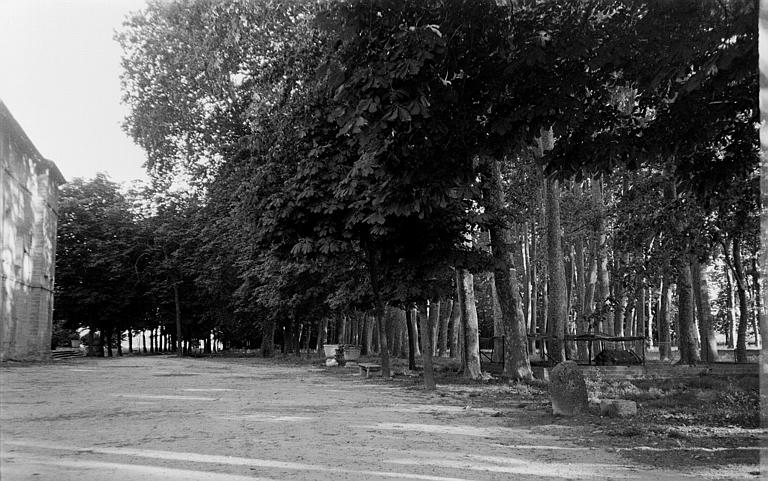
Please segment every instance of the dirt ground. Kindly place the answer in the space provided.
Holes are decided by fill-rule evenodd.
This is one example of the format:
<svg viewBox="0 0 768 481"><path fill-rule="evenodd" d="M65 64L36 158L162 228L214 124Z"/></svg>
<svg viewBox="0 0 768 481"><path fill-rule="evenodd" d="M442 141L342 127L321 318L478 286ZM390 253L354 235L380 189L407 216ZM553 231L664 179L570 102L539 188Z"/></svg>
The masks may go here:
<svg viewBox="0 0 768 481"><path fill-rule="evenodd" d="M649 443L647 438L632 439L632 433L616 436L617 420L554 418L541 400L521 386L442 384L434 394L423 391L413 379L362 378L353 368L322 368L315 364L290 364L258 359L180 359L164 356L129 356L112 359L79 359L43 364L0 366L0 477L4 480L147 480L275 480L482 480L613 479L617 480L758 479L758 430L745 430L736 443L726 440L717 448L717 431L709 432L707 447L685 444L667 436L664 443ZM717 462L705 462L718 452Z"/></svg>

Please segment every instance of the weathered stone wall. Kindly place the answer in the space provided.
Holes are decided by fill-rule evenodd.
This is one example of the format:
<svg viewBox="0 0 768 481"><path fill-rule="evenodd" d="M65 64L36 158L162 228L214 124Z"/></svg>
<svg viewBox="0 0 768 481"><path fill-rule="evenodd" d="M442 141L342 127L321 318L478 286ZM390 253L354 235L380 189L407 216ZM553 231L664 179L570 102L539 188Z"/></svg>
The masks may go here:
<svg viewBox="0 0 768 481"><path fill-rule="evenodd" d="M65 181L53 162L43 158L0 100L0 360L36 360L50 358L57 217L58 186Z"/></svg>

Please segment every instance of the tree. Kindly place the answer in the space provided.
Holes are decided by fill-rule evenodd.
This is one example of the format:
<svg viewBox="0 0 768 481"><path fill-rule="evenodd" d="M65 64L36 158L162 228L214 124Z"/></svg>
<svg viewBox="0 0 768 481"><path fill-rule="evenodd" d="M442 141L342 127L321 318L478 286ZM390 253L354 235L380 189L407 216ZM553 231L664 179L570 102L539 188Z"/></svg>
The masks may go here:
<svg viewBox="0 0 768 481"><path fill-rule="evenodd" d="M65 320L68 328L88 327L92 332L99 331L111 356L112 339L142 315L141 310L139 283L135 275L133 263L140 253L129 204L115 183L100 173L92 180L75 179L62 187L57 240L57 276L54 318Z"/></svg>

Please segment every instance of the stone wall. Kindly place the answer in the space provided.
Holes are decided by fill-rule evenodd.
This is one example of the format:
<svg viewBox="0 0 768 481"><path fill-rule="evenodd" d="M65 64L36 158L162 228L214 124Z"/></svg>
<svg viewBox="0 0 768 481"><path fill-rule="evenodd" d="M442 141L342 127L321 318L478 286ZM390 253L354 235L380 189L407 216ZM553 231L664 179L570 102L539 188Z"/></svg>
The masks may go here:
<svg viewBox="0 0 768 481"><path fill-rule="evenodd" d="M65 182L54 163L43 158L12 116L1 100L0 103L0 360L38 360L50 358L57 218L58 186Z"/></svg>

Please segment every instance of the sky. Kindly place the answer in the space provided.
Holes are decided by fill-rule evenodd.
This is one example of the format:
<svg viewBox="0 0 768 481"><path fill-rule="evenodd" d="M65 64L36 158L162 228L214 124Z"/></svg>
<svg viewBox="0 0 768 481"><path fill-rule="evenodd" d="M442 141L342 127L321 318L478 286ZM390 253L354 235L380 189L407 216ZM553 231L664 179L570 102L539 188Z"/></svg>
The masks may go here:
<svg viewBox="0 0 768 481"><path fill-rule="evenodd" d="M142 166L145 154L120 128L128 108L120 103L120 46L113 40L114 30L119 29L126 14L143 8L144 0L0 0L0 98L43 156L55 162L67 180L77 177L94 177L97 172L107 173L113 181L122 182L148 178Z"/></svg>

